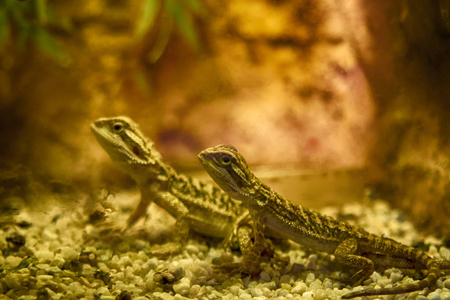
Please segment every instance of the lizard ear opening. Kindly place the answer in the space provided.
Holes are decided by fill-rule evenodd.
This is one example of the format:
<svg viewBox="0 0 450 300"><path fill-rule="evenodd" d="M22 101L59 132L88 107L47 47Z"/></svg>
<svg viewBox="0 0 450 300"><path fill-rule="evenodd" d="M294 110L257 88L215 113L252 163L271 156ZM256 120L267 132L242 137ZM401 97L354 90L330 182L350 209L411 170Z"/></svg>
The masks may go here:
<svg viewBox="0 0 450 300"><path fill-rule="evenodd" d="M138 157L140 155L140 151L138 147L134 146L133 149L133 153L137 155Z"/></svg>

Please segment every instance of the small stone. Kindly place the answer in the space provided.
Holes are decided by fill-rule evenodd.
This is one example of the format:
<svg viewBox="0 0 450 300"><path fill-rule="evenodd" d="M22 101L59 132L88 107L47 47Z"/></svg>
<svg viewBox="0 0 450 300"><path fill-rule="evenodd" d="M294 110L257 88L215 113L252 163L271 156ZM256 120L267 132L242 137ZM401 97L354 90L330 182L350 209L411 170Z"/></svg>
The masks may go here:
<svg viewBox="0 0 450 300"><path fill-rule="evenodd" d="M427 299L430 300L441 300L441 296L439 292L437 291L435 291L429 294L428 295Z"/></svg>
<svg viewBox="0 0 450 300"><path fill-rule="evenodd" d="M241 300L253 299L251 298L253 297L249 294L245 292L244 292L240 294L238 299Z"/></svg>
<svg viewBox="0 0 450 300"><path fill-rule="evenodd" d="M132 265L132 261L130 257L127 255L125 255L121 257L120 258L118 262L119 265L124 267L126 266L130 266Z"/></svg>
<svg viewBox="0 0 450 300"><path fill-rule="evenodd" d="M188 295L190 290L191 286L190 280L188 278L184 277L178 282L173 284L173 290L177 293L181 295Z"/></svg>
<svg viewBox="0 0 450 300"><path fill-rule="evenodd" d="M277 292L277 296L280 297L285 297L287 295L291 293L287 290L283 289L279 289Z"/></svg>
<svg viewBox="0 0 450 300"><path fill-rule="evenodd" d="M50 266L56 266L60 268L61 269L64 265L65 261L63 257L60 255L58 254L54 256L50 262Z"/></svg>
<svg viewBox="0 0 450 300"><path fill-rule="evenodd" d="M231 286L229 289L230 293L237 296L238 295L240 290L241 290L241 288L237 286Z"/></svg>
<svg viewBox="0 0 450 300"><path fill-rule="evenodd" d="M37 259L41 262L49 262L53 260L54 256L53 252L46 250L39 250L41 251L37 251L34 253Z"/></svg>
<svg viewBox="0 0 450 300"><path fill-rule="evenodd" d="M57 239L58 237L58 235L47 228L45 228L42 232L42 239L45 241L52 241Z"/></svg>
<svg viewBox="0 0 450 300"><path fill-rule="evenodd" d="M174 278L176 281L179 280L184 277L186 273L185 272L184 268L180 267L179 267L172 272L172 273L174 276Z"/></svg>
<svg viewBox="0 0 450 300"><path fill-rule="evenodd" d="M185 246L185 250L190 254L198 254L200 252L198 247L194 245L193 245L190 244Z"/></svg>
<svg viewBox="0 0 450 300"><path fill-rule="evenodd" d="M69 286L70 291L77 297L83 295L85 291L84 290L79 282L72 282Z"/></svg>
<svg viewBox="0 0 450 300"><path fill-rule="evenodd" d="M315 280L315 274L311 272L312 273L308 273L305 281L306 284L309 285Z"/></svg>
<svg viewBox="0 0 450 300"><path fill-rule="evenodd" d="M301 264L297 263L293 263L292 267L291 268L291 272L289 273L293 274L291 275L297 277L301 275L301 273L305 270L305 266Z"/></svg>
<svg viewBox="0 0 450 300"><path fill-rule="evenodd" d="M286 275L282 275L280 278L280 284L283 283L289 283L287 284L291 283L291 276L288 274L284 274Z"/></svg>
<svg viewBox="0 0 450 300"><path fill-rule="evenodd" d="M450 289L450 278L447 278L443 283L445 287L445 288Z"/></svg>
<svg viewBox="0 0 450 300"><path fill-rule="evenodd" d="M60 248L60 253L62 257L66 260L74 260L78 259L78 252L76 251L71 247L68 246L64 246Z"/></svg>
<svg viewBox="0 0 450 300"><path fill-rule="evenodd" d="M46 284L52 280L53 280L53 276L52 275L44 274L42 275L40 275L36 276L37 282L38 285L42 285L41 286Z"/></svg>
<svg viewBox="0 0 450 300"><path fill-rule="evenodd" d="M22 258L21 257L13 256L7 256L5 260L5 267L6 269L15 268L19 265L22 260Z"/></svg>
<svg viewBox="0 0 450 300"><path fill-rule="evenodd" d="M199 292L201 289L200 285L194 285L190 287L189 294L192 298L196 297Z"/></svg>
<svg viewBox="0 0 450 300"><path fill-rule="evenodd" d="M314 298L318 300L326 299L327 297L327 295L326 290L322 289L316 289L314 294Z"/></svg>
<svg viewBox="0 0 450 300"><path fill-rule="evenodd" d="M315 279L309 286L310 289L315 290L321 288L322 288L323 284L322 283L319 279Z"/></svg>
<svg viewBox="0 0 450 300"><path fill-rule="evenodd" d="M443 259L448 260L450 260L450 248L442 247L440 247L439 252L439 253Z"/></svg>
<svg viewBox="0 0 450 300"><path fill-rule="evenodd" d="M306 283L302 282L299 282L292 288L291 293L295 293L301 295L307 290L307 286Z"/></svg>
<svg viewBox="0 0 450 300"><path fill-rule="evenodd" d="M152 295L155 300L173 300L174 298L175 297L167 293L158 292L154 292L153 295Z"/></svg>
<svg viewBox="0 0 450 300"><path fill-rule="evenodd" d="M263 272L260 273L260 278L262 282L269 282L271 279L269 274L263 271Z"/></svg>
<svg viewBox="0 0 450 300"><path fill-rule="evenodd" d="M16 289L20 286L20 282L18 277L17 274L11 273L10 273L6 275L4 279L7 286L11 289Z"/></svg>
<svg viewBox="0 0 450 300"><path fill-rule="evenodd" d="M251 293L253 297L258 297L263 295L263 293L262 289L258 288L255 288L251 290Z"/></svg>

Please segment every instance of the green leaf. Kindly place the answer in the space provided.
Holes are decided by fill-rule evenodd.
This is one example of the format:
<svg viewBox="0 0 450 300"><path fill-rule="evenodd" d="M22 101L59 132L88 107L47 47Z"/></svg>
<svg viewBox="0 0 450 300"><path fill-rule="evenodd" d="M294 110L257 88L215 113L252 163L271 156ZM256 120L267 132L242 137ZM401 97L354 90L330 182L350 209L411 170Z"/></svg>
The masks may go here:
<svg viewBox="0 0 450 300"><path fill-rule="evenodd" d="M167 15L167 12L163 12L163 16L159 30L157 34L155 43L151 50L147 56L148 62L152 64L159 60L166 48L172 31L173 25L173 18Z"/></svg>
<svg viewBox="0 0 450 300"><path fill-rule="evenodd" d="M135 37L138 39L142 38L153 25L160 10L161 4L161 0L145 0L144 3L141 16L136 27L135 33Z"/></svg>
<svg viewBox="0 0 450 300"><path fill-rule="evenodd" d="M38 23L41 25L45 25L47 22L47 7L46 0L35 0L35 6L37 17Z"/></svg>
<svg viewBox="0 0 450 300"><path fill-rule="evenodd" d="M184 9L180 5L177 1L169 0L167 2L167 8L171 13L173 15L179 31L180 33L194 49L199 50L200 46L199 39L192 20L192 16Z"/></svg>
<svg viewBox="0 0 450 300"><path fill-rule="evenodd" d="M6 10L0 10L0 49L3 48L7 41L9 37L9 33L10 33L8 16L7 15Z"/></svg>
<svg viewBox="0 0 450 300"><path fill-rule="evenodd" d="M201 15L205 14L205 10L202 5L201 1L197 0L185 0L184 2L188 9L196 14Z"/></svg>
<svg viewBox="0 0 450 300"><path fill-rule="evenodd" d="M38 47L45 53L57 61L62 65L66 65L70 64L70 58L66 52L63 49L49 33L43 29L39 27L35 27L31 36Z"/></svg>

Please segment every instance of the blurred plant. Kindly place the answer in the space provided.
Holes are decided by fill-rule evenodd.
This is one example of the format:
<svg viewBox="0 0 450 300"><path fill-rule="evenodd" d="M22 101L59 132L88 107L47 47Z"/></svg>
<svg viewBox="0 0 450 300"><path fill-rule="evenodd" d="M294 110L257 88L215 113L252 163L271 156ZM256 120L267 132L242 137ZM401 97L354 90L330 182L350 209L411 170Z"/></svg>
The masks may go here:
<svg viewBox="0 0 450 300"><path fill-rule="evenodd" d="M139 40L159 25L154 44L148 55L148 61L152 63L156 62L161 57L165 50L169 40L174 30L174 24L176 29L192 48L196 50L200 50L200 41L194 23L194 17L206 14L200 0L144 0L141 16L136 25L135 38Z"/></svg>
<svg viewBox="0 0 450 300"><path fill-rule="evenodd" d="M70 57L52 36L48 29L49 25L56 26L60 29L68 29L68 22L56 14L47 3L47 0L31 0L27 1L11 0L0 0L0 51L10 42L13 43L17 34L17 47L21 50L25 49L29 40L33 43L43 52L56 61L61 65L66 66L70 64Z"/></svg>

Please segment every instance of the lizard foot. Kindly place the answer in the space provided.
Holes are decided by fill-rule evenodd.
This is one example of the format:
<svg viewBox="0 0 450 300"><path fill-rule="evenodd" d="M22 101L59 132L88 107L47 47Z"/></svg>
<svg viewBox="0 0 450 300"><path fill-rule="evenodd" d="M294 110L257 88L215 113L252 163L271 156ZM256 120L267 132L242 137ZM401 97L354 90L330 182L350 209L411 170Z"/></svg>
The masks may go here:
<svg viewBox="0 0 450 300"><path fill-rule="evenodd" d="M368 273L364 270L360 270L358 271L352 275L349 281L351 282L353 286L357 286L362 285L365 280L369 278L370 274L366 274Z"/></svg>
<svg viewBox="0 0 450 300"><path fill-rule="evenodd" d="M149 251L149 255L155 256L158 257L165 257L176 254L180 253L182 248L180 243L176 242L172 242L174 243L168 243L160 245L156 245L152 247L153 248Z"/></svg>

